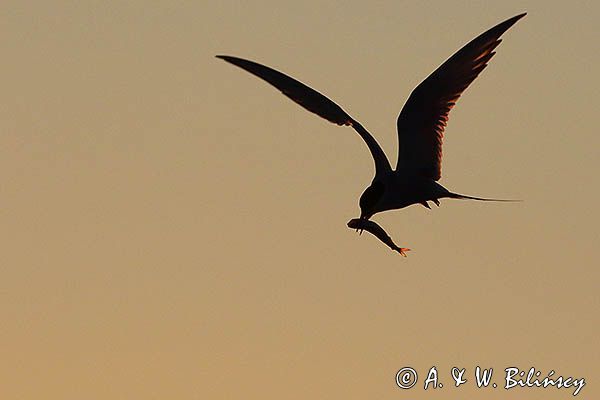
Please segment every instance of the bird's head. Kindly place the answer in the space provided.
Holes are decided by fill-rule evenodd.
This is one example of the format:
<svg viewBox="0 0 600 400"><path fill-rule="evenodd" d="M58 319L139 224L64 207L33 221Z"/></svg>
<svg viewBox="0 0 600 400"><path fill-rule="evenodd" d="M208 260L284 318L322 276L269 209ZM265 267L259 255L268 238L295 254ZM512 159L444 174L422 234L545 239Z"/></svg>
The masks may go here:
<svg viewBox="0 0 600 400"><path fill-rule="evenodd" d="M377 212L379 212L378 205L379 205L385 191L385 186L382 182L378 181L373 181L369 187L367 187L361 196L359 201L359 205L361 210L361 219L368 219Z"/></svg>

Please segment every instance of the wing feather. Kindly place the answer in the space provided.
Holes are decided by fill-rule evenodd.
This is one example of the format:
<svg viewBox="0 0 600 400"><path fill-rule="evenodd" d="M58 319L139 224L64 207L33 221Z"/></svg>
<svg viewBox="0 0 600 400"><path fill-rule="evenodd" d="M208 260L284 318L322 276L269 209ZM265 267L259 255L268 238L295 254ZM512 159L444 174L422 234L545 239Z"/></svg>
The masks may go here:
<svg viewBox="0 0 600 400"><path fill-rule="evenodd" d="M408 171L435 180L439 180L441 176L442 146L444 131L448 121L449 114L463 92L477 77L486 67L488 63L495 54L494 50L501 42L500 36L526 14L522 13L495 26L477 37L467 44L447 60L414 89L400 113L397 122L399 141L399 148L397 166L397 170Z"/></svg>
<svg viewBox="0 0 600 400"><path fill-rule="evenodd" d="M217 55L216 57L224 60L266 81L278 89L286 96L309 111L316 114L325 119L338 125L348 125L353 127L366 143L373 157L377 174L391 172L391 167L385 154L375 139L362 125L347 114L342 108L325 96L304 84L284 74L269 67L247 60L236 57L221 55Z"/></svg>

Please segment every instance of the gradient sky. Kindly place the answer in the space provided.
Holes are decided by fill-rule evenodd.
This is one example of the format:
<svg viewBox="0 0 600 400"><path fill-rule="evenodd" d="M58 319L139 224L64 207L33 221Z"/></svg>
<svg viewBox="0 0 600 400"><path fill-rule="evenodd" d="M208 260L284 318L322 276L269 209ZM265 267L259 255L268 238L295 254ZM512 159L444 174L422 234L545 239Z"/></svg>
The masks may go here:
<svg viewBox="0 0 600 400"><path fill-rule="evenodd" d="M412 2L315 2L145 1L2 2L0 16L0 132L0 234L3 245L0 260L0 398L6 399L569 399L571 389L476 389L472 377L474 366L491 367L500 386L504 368L513 366L587 379L579 398L598 398L600 381L599 312L599 140L597 129L600 57L598 30L600 5L594 1ZM466 91L451 114L445 138L442 185L469 195L525 199L523 203L505 204L445 200L431 211L415 206L374 216L399 245L413 249L405 260L368 234L356 235L345 223L359 214L358 198L372 178L373 168L367 149L353 129L337 127L303 110L258 79L213 57L219 53L253 59L284 71L329 96L373 133L393 161L397 153L395 120L410 91L458 48L496 23L526 10L529 15L507 32L490 65ZM396 372L409 365L420 373L419 386L404 392L393 383ZM423 376L435 364L445 388L423 391ZM465 367L469 383L454 389L448 373L452 366Z"/></svg>

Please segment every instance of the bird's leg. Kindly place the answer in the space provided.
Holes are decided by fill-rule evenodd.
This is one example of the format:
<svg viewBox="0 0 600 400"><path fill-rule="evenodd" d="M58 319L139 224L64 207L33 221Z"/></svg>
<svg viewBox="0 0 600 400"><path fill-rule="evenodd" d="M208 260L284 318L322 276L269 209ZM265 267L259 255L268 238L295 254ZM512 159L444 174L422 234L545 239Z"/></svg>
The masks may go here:
<svg viewBox="0 0 600 400"><path fill-rule="evenodd" d="M440 207L440 203L438 199L433 199L432 201L435 203L437 207Z"/></svg>
<svg viewBox="0 0 600 400"><path fill-rule="evenodd" d="M421 202L419 203L428 209L431 209L427 202L428 201L423 201Z"/></svg>

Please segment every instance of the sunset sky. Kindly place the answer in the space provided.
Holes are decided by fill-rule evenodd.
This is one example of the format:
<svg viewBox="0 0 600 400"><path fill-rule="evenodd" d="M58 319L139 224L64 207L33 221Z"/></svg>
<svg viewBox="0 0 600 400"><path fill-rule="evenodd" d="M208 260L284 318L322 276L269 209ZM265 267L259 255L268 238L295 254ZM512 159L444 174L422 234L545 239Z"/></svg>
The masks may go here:
<svg viewBox="0 0 600 400"><path fill-rule="evenodd" d="M9 2L0 5L0 239L3 244L0 259L0 399L570 399L574 389L503 388L506 367L585 379L586 385L576 398L600 398L599 173L600 3L555 1L451 2L392 1L368 2L95 1ZM524 199L519 204L446 200L430 211L418 205L374 216L399 246L413 249L405 259L368 234L358 235L345 224L359 215L358 198L374 176L368 148L350 127L338 127L302 109L263 81L214 57L220 53L251 59L285 72L327 95L372 132L395 165L397 150L396 117L413 88L465 43L499 22L525 11L529 13L505 34L490 65L465 92L451 114L445 137L441 184L453 191L476 196ZM404 366L416 369L420 381L409 391L396 387L395 373ZM493 368L498 389L475 387L474 367ZM423 390L423 381L434 365L444 388ZM468 382L455 389L449 369L465 368Z"/></svg>

